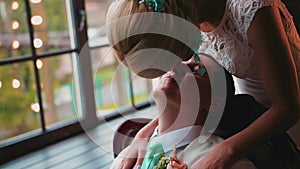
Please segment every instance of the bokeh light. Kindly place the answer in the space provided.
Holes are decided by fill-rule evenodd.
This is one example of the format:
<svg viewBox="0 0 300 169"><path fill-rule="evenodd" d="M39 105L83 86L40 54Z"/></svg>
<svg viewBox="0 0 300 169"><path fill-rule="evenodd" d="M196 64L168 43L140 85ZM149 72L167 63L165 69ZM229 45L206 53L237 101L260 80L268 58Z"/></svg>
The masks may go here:
<svg viewBox="0 0 300 169"><path fill-rule="evenodd" d="M12 87L15 89L19 88L21 85L20 81L17 79L13 79L12 82Z"/></svg>
<svg viewBox="0 0 300 169"><path fill-rule="evenodd" d="M37 113L40 112L40 107L38 103L32 103L30 106L31 110L32 110Z"/></svg>
<svg viewBox="0 0 300 169"><path fill-rule="evenodd" d="M43 63L39 58L36 62L36 65L38 69L41 69L43 67Z"/></svg>
<svg viewBox="0 0 300 169"><path fill-rule="evenodd" d="M43 0L31 0L32 3L37 4L35 3L39 3Z"/></svg>
<svg viewBox="0 0 300 169"><path fill-rule="evenodd" d="M34 15L36 16L32 16L31 19L31 23L34 25L38 25L42 24L43 20L43 18L39 15Z"/></svg>
<svg viewBox="0 0 300 169"><path fill-rule="evenodd" d="M12 24L11 27L13 30L17 30L20 26L20 25L19 21L14 20L13 22L12 20Z"/></svg>
<svg viewBox="0 0 300 169"><path fill-rule="evenodd" d="M17 40L13 40L12 43L12 48L14 49L18 49L20 46L20 42Z"/></svg>
<svg viewBox="0 0 300 169"><path fill-rule="evenodd" d="M13 10L17 10L19 7L19 3L17 1L13 1L11 4L11 9Z"/></svg>
<svg viewBox="0 0 300 169"><path fill-rule="evenodd" d="M35 38L34 41L34 47L37 48L41 48L43 45L43 41L39 38Z"/></svg>

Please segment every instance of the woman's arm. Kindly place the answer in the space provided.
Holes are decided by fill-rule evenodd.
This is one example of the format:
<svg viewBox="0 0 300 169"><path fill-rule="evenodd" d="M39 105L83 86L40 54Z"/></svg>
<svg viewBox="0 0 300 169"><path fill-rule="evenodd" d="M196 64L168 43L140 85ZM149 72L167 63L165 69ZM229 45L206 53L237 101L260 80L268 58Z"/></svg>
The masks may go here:
<svg viewBox="0 0 300 169"><path fill-rule="evenodd" d="M265 7L258 11L248 31L248 36L249 42L255 53L257 63L258 63L260 72L271 99L272 104L268 111L250 125L248 128L227 140L225 142L233 147L233 151L237 151L238 154L244 155L257 145L262 143L268 139L274 136L284 132L287 130L297 122L299 118L299 87L295 65L294 61L284 27L283 26L279 10L275 7Z"/></svg>
<svg viewBox="0 0 300 169"><path fill-rule="evenodd" d="M192 168L218 169L228 168L239 159L247 154L257 146L272 137L286 131L298 121L299 117L299 86L296 74L295 64L291 53L289 44L281 19L280 13L278 9L273 7L265 7L258 11L248 31L248 36L249 42L255 52L256 60L266 87L270 95L272 104L268 111L266 112L248 127L242 131L218 144L211 152Z"/></svg>
<svg viewBox="0 0 300 169"><path fill-rule="evenodd" d="M138 138L150 138L154 131L154 130L158 125L158 117L155 118L151 121L144 127L139 131L135 137Z"/></svg>
<svg viewBox="0 0 300 169"><path fill-rule="evenodd" d="M124 169L130 169L134 167L136 167L142 164L145 153L146 148L148 141L155 129L158 124L158 117L154 119L141 129L137 134L130 145L125 149L121 153L114 161L113 166L112 164L111 169L115 169L119 168Z"/></svg>

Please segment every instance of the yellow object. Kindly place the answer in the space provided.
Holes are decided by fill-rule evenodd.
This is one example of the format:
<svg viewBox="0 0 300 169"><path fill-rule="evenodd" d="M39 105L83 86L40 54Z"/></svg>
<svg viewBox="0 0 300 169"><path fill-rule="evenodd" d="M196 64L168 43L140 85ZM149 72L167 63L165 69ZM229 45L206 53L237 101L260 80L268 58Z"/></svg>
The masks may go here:
<svg viewBox="0 0 300 169"><path fill-rule="evenodd" d="M176 153L177 155L176 145L175 143L172 153L171 154L172 159L173 158L177 158Z"/></svg>

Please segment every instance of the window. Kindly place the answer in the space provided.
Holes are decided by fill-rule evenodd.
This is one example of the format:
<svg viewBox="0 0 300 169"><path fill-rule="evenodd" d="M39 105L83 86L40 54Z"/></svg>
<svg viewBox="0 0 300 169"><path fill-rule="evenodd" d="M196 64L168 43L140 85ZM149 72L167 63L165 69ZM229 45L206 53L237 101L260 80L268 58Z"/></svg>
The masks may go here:
<svg viewBox="0 0 300 169"><path fill-rule="evenodd" d="M74 93L71 89L77 84L73 83L74 62L72 56L77 49L72 48L72 42L70 36L73 36L70 31L73 27L69 17L71 15L67 7L69 1L51 0L32 0L28 1L14 0L2 0L0 3L0 21L1 25L0 30L0 65L1 96L0 103L1 107L0 112L1 127L0 128L0 140L5 141L30 131L42 130L43 132L51 125L68 120L76 118L76 113L72 103L74 101L72 96ZM61 8L56 8L58 4Z"/></svg>
<svg viewBox="0 0 300 169"><path fill-rule="evenodd" d="M152 81L148 80L132 75L129 70L120 64L115 58L112 53L112 49L108 45L107 40L105 36L105 15L111 1L104 1L86 0L85 3L87 14L88 34L89 40L88 46L91 47L91 54L93 77L95 88L95 98L97 110L97 115L102 116L112 112L112 110L117 109L128 106L138 107L136 104L146 101L148 102L149 95L152 90Z"/></svg>
<svg viewBox="0 0 300 169"><path fill-rule="evenodd" d="M1 158L0 162L23 154L34 149L51 143L81 131L79 121L88 121L94 124L98 123L96 116L111 115L117 108L120 112L125 107L131 107L138 108L140 103L148 103L148 97L152 87L151 81L135 77L125 68L119 69L120 65L112 55L102 28L105 24L105 14L111 0L78 0L74 1L70 0L0 0L0 107L0 154L14 150L9 157ZM26 142L35 144L34 148L20 145ZM22 149L18 148L17 143Z"/></svg>

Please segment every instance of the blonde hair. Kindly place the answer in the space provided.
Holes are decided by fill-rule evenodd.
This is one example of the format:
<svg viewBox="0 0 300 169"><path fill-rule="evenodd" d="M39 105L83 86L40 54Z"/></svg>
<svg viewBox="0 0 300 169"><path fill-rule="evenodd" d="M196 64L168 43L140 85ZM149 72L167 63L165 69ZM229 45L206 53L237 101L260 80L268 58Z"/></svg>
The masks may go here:
<svg viewBox="0 0 300 169"><path fill-rule="evenodd" d="M107 35L109 42L113 49L115 56L122 62L140 76L147 78L154 78L163 74L175 65L179 61L165 60L169 64L164 66L165 70L161 70L152 65L163 62L161 59L165 57L158 52L157 51L156 56L150 55L141 56L139 57L149 59L150 57L156 59L151 61L151 66L145 69L139 68L138 71L133 70L135 65L129 60L125 60L140 50L152 48L157 48L171 52L182 60L188 60L192 55L188 55L192 50L186 45L178 40L162 34L144 33L131 36L131 32L137 29L144 30L152 26L153 28L153 20L161 20L161 22L167 21L162 18L155 18L155 16L150 14L156 13L145 3L141 3L137 0L116 0L111 4L107 14L107 23L108 23L133 14L146 14L145 17L139 18L132 17L126 22L122 22L107 26ZM161 13L174 15L184 19L189 22L197 25L198 18L196 10L191 0L164 0L165 10ZM128 35L124 40L120 38L124 32ZM146 61L142 61L138 63L145 62ZM146 64L140 64L144 66Z"/></svg>

